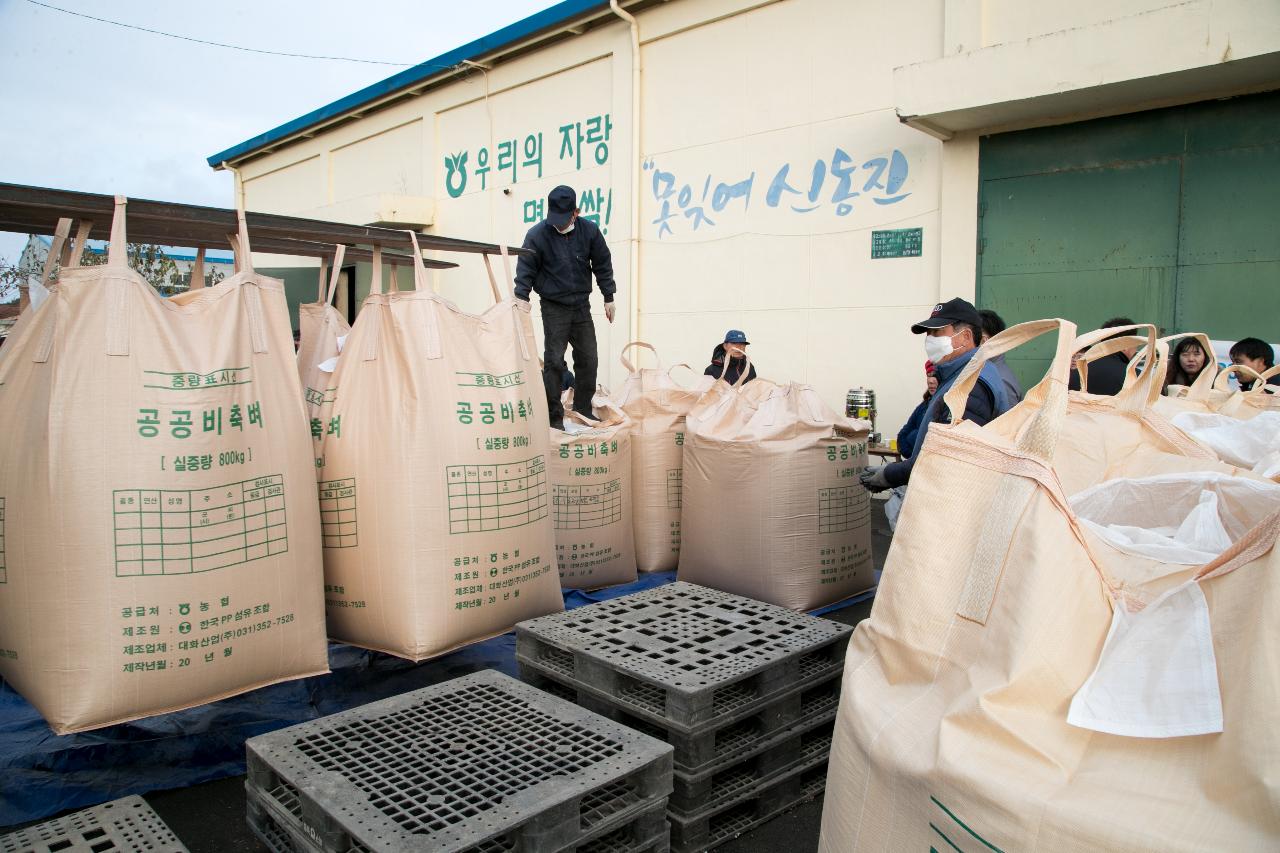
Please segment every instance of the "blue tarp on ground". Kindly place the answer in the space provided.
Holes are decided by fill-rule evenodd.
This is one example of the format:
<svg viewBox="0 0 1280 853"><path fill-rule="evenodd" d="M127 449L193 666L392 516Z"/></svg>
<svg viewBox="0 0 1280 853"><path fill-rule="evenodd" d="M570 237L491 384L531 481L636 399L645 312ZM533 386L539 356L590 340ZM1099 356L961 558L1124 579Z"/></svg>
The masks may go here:
<svg viewBox="0 0 1280 853"><path fill-rule="evenodd" d="M329 644L330 674L273 685L210 704L83 733L57 737L32 706L0 679L0 827L33 821L64 811L150 791L183 787L245 773L245 739L487 668L516 675L514 633L508 633L418 665L392 656L340 644ZM566 608L571 609L672 582L675 572L644 574L634 583L591 592L564 590ZM871 592L813 612L819 614L846 607L870 597Z"/></svg>

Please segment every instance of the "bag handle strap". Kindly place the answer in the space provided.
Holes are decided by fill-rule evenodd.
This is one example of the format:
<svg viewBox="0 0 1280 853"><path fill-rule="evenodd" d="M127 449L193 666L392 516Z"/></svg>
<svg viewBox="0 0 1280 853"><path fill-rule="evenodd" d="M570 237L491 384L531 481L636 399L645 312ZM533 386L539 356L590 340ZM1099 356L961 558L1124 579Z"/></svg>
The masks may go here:
<svg viewBox="0 0 1280 853"><path fill-rule="evenodd" d="M1131 359L1126 367L1126 378L1120 391L1113 398L1120 409L1140 415L1155 402L1163 388L1163 373L1160 368L1166 362L1168 345L1156 337L1158 332L1153 324L1136 324L1131 326L1097 330L1081 337L1077 342L1077 352L1085 347L1084 340L1100 336L1104 339L1089 347L1089 354L1098 351L1098 357L1130 347L1134 338L1143 341L1143 335L1125 335L1126 332L1145 332L1145 341L1141 349L1143 353L1155 351L1156 355L1148 369L1139 375L1137 369L1140 362L1138 355Z"/></svg>
<svg viewBox="0 0 1280 853"><path fill-rule="evenodd" d="M482 257L486 268L495 304L502 302L504 297L498 284L492 266L490 253L483 253ZM509 252L505 243L500 243L499 248L503 261L507 284L507 296L513 296L513 279L511 271Z"/></svg>
<svg viewBox="0 0 1280 853"><path fill-rule="evenodd" d="M682 367L695 376L695 382L698 375L688 363L678 363L671 366L667 371L668 378L675 382L674 378L672 375L676 368L680 368Z"/></svg>
<svg viewBox="0 0 1280 853"><path fill-rule="evenodd" d="M969 395L978 380L981 369L988 361L1046 333L1057 332L1056 350L1049 369L1043 379L1027 392L1023 400L1039 404L1039 410L1017 441L1019 449L1046 460L1052 458L1066 412L1067 396L1066 392L1072 356L1081 340L1087 345L1100 339L1087 340L1075 338L1076 325L1064 319L1048 319L1017 324L988 339L966 365L943 398L952 413L952 424L958 423L962 418Z"/></svg>
<svg viewBox="0 0 1280 853"><path fill-rule="evenodd" d="M326 286L328 278L329 262L327 256L320 257L320 263L317 281L317 289L316 302L321 303L325 300Z"/></svg>
<svg viewBox="0 0 1280 853"><path fill-rule="evenodd" d="M1145 357L1146 338L1137 336L1123 336L1123 337L1102 341L1073 358L1073 365L1080 375L1081 390L1087 388L1088 365L1101 358L1132 347L1139 350L1138 354L1127 362L1126 369L1125 384L1137 379L1136 365Z"/></svg>
<svg viewBox="0 0 1280 853"><path fill-rule="evenodd" d="M204 272L205 254L205 247L198 247L196 256L191 269L189 290L203 289L205 286L205 276Z"/></svg>
<svg viewBox="0 0 1280 853"><path fill-rule="evenodd" d="M943 399L951 411L953 425L962 418L965 405L982 367L987 361L1047 332L1056 330L1058 334L1055 355L1044 378L1027 393L1024 400L1040 406L1037 413L1017 437L1016 448L1034 467L1050 466L1066 413L1068 400L1067 387L1073 354L1081 348L1098 342L1114 333L1110 328L1075 339L1076 325L1061 318L1018 324L990 338L964 368ZM1007 471L1002 477L988 506L956 609L961 618L984 625L989 617L1013 532L1035 492L1037 480Z"/></svg>
<svg viewBox="0 0 1280 853"><path fill-rule="evenodd" d="M332 304L341 275L346 246L342 244L336 244L335 249L334 261L331 268L329 281L324 301L326 305Z"/></svg>
<svg viewBox="0 0 1280 853"><path fill-rule="evenodd" d="M1246 365L1240 364L1232 364L1220 370L1213 383L1213 389L1220 391L1230 391L1228 380L1231 375L1237 374L1247 379L1252 376L1253 387L1245 394L1261 393L1260 389L1265 385L1264 377L1267 373L1271 373L1275 368L1260 374Z"/></svg>
<svg viewBox="0 0 1280 853"><path fill-rule="evenodd" d="M490 257L487 253L482 255L483 260L486 270L495 304L501 301L501 297L499 288L492 266Z"/></svg>
<svg viewBox="0 0 1280 853"><path fill-rule="evenodd" d="M40 282L43 286L48 287L56 264L61 256L69 236L70 228L72 222L71 218L60 218L57 223L48 254L43 265Z"/></svg>
<svg viewBox="0 0 1280 853"><path fill-rule="evenodd" d="M512 272L509 251L506 243L500 243L499 246L503 261L506 285L507 296L514 298L514 280Z"/></svg>
<svg viewBox="0 0 1280 853"><path fill-rule="evenodd" d="M731 386L735 389L740 389L745 382L751 371L752 367L750 357L744 353L743 356L745 363L738 378ZM727 372L728 366L731 360L730 354L726 350L726 364L725 371L722 375L722 379Z"/></svg>
<svg viewBox="0 0 1280 853"><path fill-rule="evenodd" d="M1212 561L1199 569L1195 577L1196 581L1203 581L1224 575L1263 556L1275 546L1280 536L1280 510L1269 516L1239 539L1229 548Z"/></svg>
<svg viewBox="0 0 1280 853"><path fill-rule="evenodd" d="M225 163L222 165L234 174L236 182L237 231L229 234L227 238L233 249L234 271L237 275L243 274L249 278L243 284L242 294L254 353L263 354L269 352L267 341L260 289L253 277L255 272L252 259L252 253L244 206L243 183L236 169Z"/></svg>
<svg viewBox="0 0 1280 853"><path fill-rule="evenodd" d="M118 194L115 199L106 267L115 274L106 278L108 290L107 303L106 354L110 356L126 356L130 355L129 340L129 290L127 276L120 274L128 271L126 220L127 198Z"/></svg>
<svg viewBox="0 0 1280 853"><path fill-rule="evenodd" d="M391 263L389 271L389 284L388 293L399 293L400 291L398 283L398 266Z"/></svg>
<svg viewBox="0 0 1280 853"><path fill-rule="evenodd" d="M68 245L63 248L67 253L61 266L64 268L80 266L90 233L95 224L93 220L80 220L74 240L74 246Z"/></svg>
<svg viewBox="0 0 1280 853"><path fill-rule="evenodd" d="M380 334L379 329L379 323L366 323L365 334L363 360L368 361L376 360ZM373 249L372 276L371 278L370 293L379 296L382 292L382 253L381 246L374 244ZM395 266L391 265L391 292L396 292L395 283ZM382 311L381 306L374 310Z"/></svg>
<svg viewBox="0 0 1280 853"><path fill-rule="evenodd" d="M226 240L232 251L233 255L233 274L237 275L241 273L244 269L243 265L242 254L238 245L238 238L234 232L229 232L226 236Z"/></svg>
<svg viewBox="0 0 1280 853"><path fill-rule="evenodd" d="M620 355L620 360L623 367L630 373L634 373L638 370L627 357L628 351L633 348L637 348L646 349L652 352L657 362L657 369L661 369L661 361L655 347L643 341L636 340L625 345L622 349Z"/></svg>
<svg viewBox="0 0 1280 853"><path fill-rule="evenodd" d="M436 299L428 299L427 312L427 324L425 340L427 358L434 360L442 357L442 349L437 314L438 307ZM406 230L410 237L413 248L413 268L415 289L419 291L427 291L427 276L416 234L414 230Z"/></svg>
<svg viewBox="0 0 1280 853"><path fill-rule="evenodd" d="M47 288L56 265L69 234L71 222L70 218L60 218L57 223L51 243L43 265L40 280L41 286ZM26 283L18 284L19 294L19 312L25 312L30 304L29 288Z"/></svg>

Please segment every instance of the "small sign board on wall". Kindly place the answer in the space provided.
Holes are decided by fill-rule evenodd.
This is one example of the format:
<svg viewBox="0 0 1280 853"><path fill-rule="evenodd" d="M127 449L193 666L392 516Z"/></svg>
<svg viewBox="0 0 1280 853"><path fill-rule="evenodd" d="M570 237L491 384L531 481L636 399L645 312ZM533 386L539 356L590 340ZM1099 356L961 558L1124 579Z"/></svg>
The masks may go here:
<svg viewBox="0 0 1280 853"><path fill-rule="evenodd" d="M920 257L922 252L922 228L880 230L872 232L871 259L889 258Z"/></svg>

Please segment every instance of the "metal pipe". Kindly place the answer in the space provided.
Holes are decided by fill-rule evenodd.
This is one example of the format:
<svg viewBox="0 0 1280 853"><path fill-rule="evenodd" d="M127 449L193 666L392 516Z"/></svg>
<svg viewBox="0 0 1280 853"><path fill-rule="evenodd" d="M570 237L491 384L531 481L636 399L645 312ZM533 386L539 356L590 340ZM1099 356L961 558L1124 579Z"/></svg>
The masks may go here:
<svg viewBox="0 0 1280 853"><path fill-rule="evenodd" d="M641 64L639 27L636 18L622 9L618 0L610 0L610 9L630 27L632 62L632 89L631 108L632 139L630 164L631 186L630 198L631 204L629 247L629 280L631 291L629 295L630 340L641 340L640 319L640 251L641 121Z"/></svg>

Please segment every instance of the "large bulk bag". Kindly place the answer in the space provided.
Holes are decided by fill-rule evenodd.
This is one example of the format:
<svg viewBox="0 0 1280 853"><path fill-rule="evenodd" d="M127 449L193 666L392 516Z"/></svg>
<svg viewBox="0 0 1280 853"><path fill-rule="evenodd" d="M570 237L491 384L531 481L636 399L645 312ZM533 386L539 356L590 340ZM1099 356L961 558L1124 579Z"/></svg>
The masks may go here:
<svg viewBox="0 0 1280 853"><path fill-rule="evenodd" d="M1272 717L1280 695L1280 669L1268 651L1277 646L1280 566L1275 545L1280 517L1271 503L1231 499L1244 512L1227 528L1231 545L1207 564L1176 567L1179 594L1161 582L1159 561L1116 548L1088 529L1074 513L1062 486L1062 469L1075 463L1059 441L1068 425L1068 376L1074 326L1058 319L1017 325L990 339L961 375L946 399L953 413L961 410L983 362L1045 332L1058 331L1057 351L1048 374L1020 404L1035 411L1021 422L1000 418L982 427L967 422L931 426L914 474L870 618L858 626L849 648L833 745L819 849L825 853L900 849L1044 850L1044 851L1274 849L1280 836L1280 742ZM1081 691L1097 669L1099 682L1115 685L1126 655L1142 643L1109 651L1102 659L1113 632L1126 641L1162 631L1161 615L1200 630L1199 640L1177 633L1178 649L1154 643L1143 653L1127 655L1129 666L1142 666L1111 698L1127 700L1128 720L1099 691ZM1221 733L1175 736L1179 730L1211 732L1213 720L1182 718L1185 713L1215 710L1199 688L1179 695L1189 685L1220 686ZM1173 500L1158 488L1139 500L1148 513ZM1185 610L1169 606L1201 596L1207 605L1188 623ZM1133 688L1161 687L1134 702ZM1195 655L1181 656L1186 641Z"/></svg>
<svg viewBox="0 0 1280 853"><path fill-rule="evenodd" d="M351 329L348 322L331 302L340 280L346 246L336 245L331 274L327 276L328 262L322 259L318 281L316 303L299 303L299 345L297 355L297 367L303 391L314 446L316 450L316 468L319 475L319 448L322 443L324 426L323 419L326 403L331 403L332 383L336 360ZM380 250L375 248L375 266L380 266Z"/></svg>
<svg viewBox="0 0 1280 853"><path fill-rule="evenodd" d="M377 275L338 360L331 401L324 412L320 493L328 622L333 639L419 661L508 630L517 622L563 609L557 576L548 471L548 416L527 304L508 296L480 315L467 314L431 290L417 250L415 234L415 291L383 293Z"/></svg>
<svg viewBox="0 0 1280 853"><path fill-rule="evenodd" d="M0 674L30 701L58 733L83 730L208 702L273 682L327 672L316 490L282 282L254 273L242 216L238 250L243 270L217 285L162 299L126 262L125 199L117 198L106 266L64 267L56 287L19 340L10 343L0 371L0 510L3 527L0 569Z"/></svg>
<svg viewBox="0 0 1280 853"><path fill-rule="evenodd" d="M622 363L628 374L616 401L631 420L633 519L637 568L642 572L670 571L676 568L680 554L683 468L683 446L685 439L685 417L701 395L678 384L660 364L654 368L637 368L626 358L630 348L645 348L657 354L651 345L636 340L622 350Z"/></svg>
<svg viewBox="0 0 1280 853"><path fill-rule="evenodd" d="M573 432L550 429L550 473L552 513L559 578L561 587L591 589L632 582L637 578L633 515L631 421L602 388L593 398L592 409L600 423L589 423L572 411L571 401L565 404L566 420Z"/></svg>
<svg viewBox="0 0 1280 853"><path fill-rule="evenodd" d="M753 401L720 378L688 416L684 458L683 538L678 578L794 609L809 609L850 597L873 586L869 497L857 476L867 464L868 424L833 412L810 386L794 384L774 388L773 393Z"/></svg>

